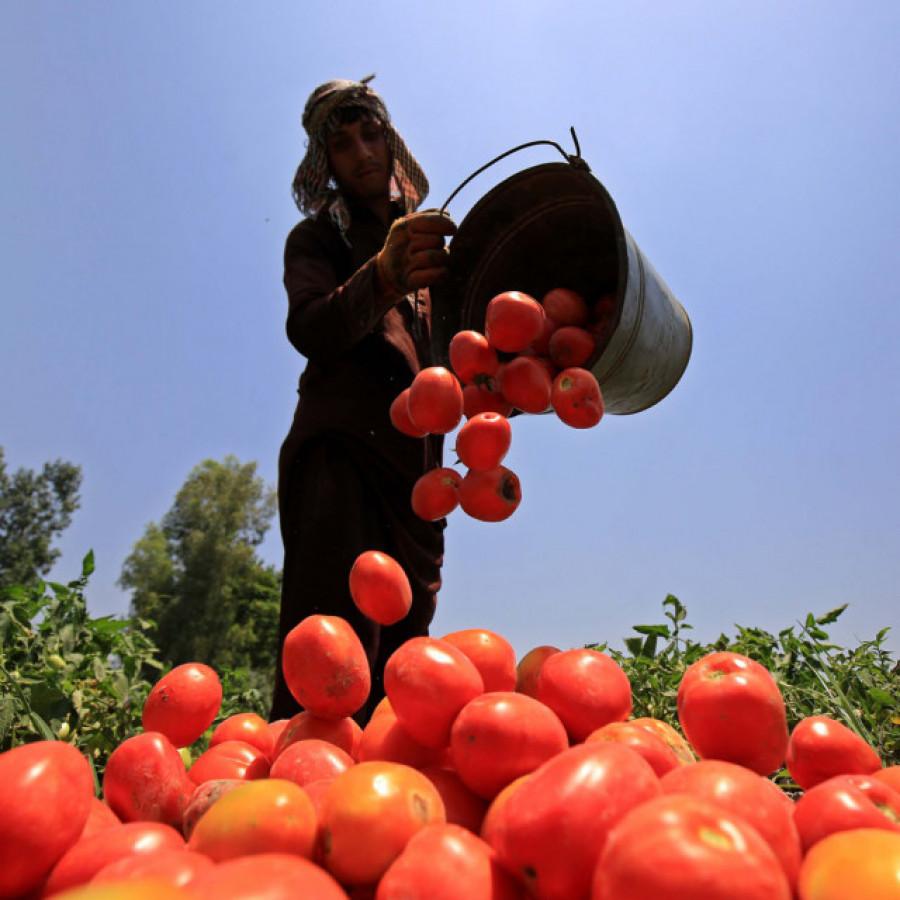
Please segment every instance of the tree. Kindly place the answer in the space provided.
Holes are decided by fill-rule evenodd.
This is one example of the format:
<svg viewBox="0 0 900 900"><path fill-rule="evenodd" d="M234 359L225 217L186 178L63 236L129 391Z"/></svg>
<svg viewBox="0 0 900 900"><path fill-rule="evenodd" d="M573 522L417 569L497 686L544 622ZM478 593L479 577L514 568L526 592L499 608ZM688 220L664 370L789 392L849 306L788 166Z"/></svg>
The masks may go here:
<svg viewBox="0 0 900 900"><path fill-rule="evenodd" d="M3 448L0 446L0 589L15 584L32 585L46 575L61 553L52 547L52 542L70 523L73 512L80 506L79 490L83 479L80 467L61 460L44 464L40 475L29 469L20 468L11 476L7 474Z"/></svg>
<svg viewBox="0 0 900 900"><path fill-rule="evenodd" d="M280 572L262 562L255 551L264 538L276 510L275 491L256 474L256 463L243 464L230 455L222 463L206 459L190 473L160 524L150 523L124 563L118 585L131 592L131 614L154 623L150 633L164 660L173 665L194 661L207 663L218 671L239 668L255 670L268 685L274 668L280 598Z"/></svg>

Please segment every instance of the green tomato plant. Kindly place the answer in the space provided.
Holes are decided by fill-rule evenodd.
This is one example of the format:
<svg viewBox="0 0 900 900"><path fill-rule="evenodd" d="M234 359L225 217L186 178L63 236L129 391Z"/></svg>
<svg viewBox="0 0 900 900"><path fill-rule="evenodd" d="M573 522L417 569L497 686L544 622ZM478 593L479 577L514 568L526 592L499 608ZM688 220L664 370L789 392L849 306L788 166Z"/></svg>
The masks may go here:
<svg viewBox="0 0 900 900"><path fill-rule="evenodd" d="M809 613L803 621L772 634L759 628L738 626L733 637L723 634L711 643L696 642L688 635L687 608L671 594L662 602L666 623L633 626L636 635L624 639L625 650L617 650L604 643L588 645L607 653L623 666L631 681L634 700L634 715L658 718L678 727L676 700L680 680L689 665L711 652L727 650L748 656L768 668L779 685L784 696L789 728L808 715L826 715L840 720L872 745L879 752L885 765L900 763L900 716L898 710L898 680L900 665L884 646L889 628L854 647L843 648L831 641L825 627L834 623L847 608L847 603L820 616ZM794 785L784 769L775 779L789 789Z"/></svg>
<svg viewBox="0 0 900 900"><path fill-rule="evenodd" d="M28 586L13 585L0 592L0 750L38 739L59 739L68 741L84 752L97 771L101 771L109 754L123 740L140 730L142 706L154 678L163 667L157 649L147 635L148 621L89 616L84 591L94 567L93 553L84 558L80 577L66 585L40 581Z"/></svg>

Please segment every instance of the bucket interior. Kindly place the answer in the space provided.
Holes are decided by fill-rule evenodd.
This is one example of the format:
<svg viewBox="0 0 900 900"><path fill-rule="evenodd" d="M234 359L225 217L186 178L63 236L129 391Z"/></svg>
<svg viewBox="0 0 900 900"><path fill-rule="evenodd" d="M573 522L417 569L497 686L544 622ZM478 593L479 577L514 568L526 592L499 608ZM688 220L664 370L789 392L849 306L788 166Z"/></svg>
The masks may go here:
<svg viewBox="0 0 900 900"><path fill-rule="evenodd" d="M481 198L462 221L450 243L450 278L432 290L432 347L435 359L446 366L449 341L459 329L484 331L486 307L491 298L502 291L520 290L540 300L550 289L562 287L578 291L591 306L601 296L612 293L617 298L606 338L599 341L588 367L601 355L620 320L627 276L627 257L624 229L611 197L590 172L567 163L553 163L530 168L510 177Z"/></svg>

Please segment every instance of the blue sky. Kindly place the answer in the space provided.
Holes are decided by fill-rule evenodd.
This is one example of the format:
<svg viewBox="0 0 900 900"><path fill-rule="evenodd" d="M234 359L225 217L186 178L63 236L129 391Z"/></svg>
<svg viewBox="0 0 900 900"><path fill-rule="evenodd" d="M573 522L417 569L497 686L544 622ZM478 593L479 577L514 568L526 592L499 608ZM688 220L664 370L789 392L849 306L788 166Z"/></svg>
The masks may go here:
<svg viewBox="0 0 900 900"><path fill-rule="evenodd" d="M517 418L508 463L522 479L524 500L514 517L499 526L451 515L435 634L466 627L492 627L512 641L519 654L540 643L568 646L625 638L633 624L660 621L668 592L685 602L697 636L709 640L738 623L776 630L849 601L834 637L850 642L897 624L900 575L899 356L900 314L894 269L900 238L899 7L882 3L604 0L600 2L309 3L281 1L156 3L36 0L0 6L2 241L0 436L10 470L62 457L83 467L82 506L60 544L59 581L74 578L89 548L98 562L88 595L96 614L125 613L128 600L115 585L125 558L149 521L160 521L190 470L205 458L256 460L265 479L274 484L278 447L289 426L302 361L285 339L281 260L284 238L298 218L289 185L304 147L299 115L309 91L326 79L378 73L374 84L431 180L430 205L440 205L470 172L520 142L548 138L567 146L574 125L585 158L614 199L625 225L691 316L695 350L683 380L661 404L635 416L609 416L594 430L576 433L548 417ZM509 173L558 158L538 147L520 154L473 182L448 208L458 222L478 198ZM266 560L281 565L275 525L261 550Z"/></svg>

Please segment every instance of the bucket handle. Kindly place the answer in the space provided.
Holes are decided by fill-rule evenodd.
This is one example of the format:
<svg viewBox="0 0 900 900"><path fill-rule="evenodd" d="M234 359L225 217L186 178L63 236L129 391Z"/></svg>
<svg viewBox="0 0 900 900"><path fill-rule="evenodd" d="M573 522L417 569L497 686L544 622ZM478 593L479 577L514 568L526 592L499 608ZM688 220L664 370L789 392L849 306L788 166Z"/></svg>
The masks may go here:
<svg viewBox="0 0 900 900"><path fill-rule="evenodd" d="M567 154L559 144L551 140L535 140L521 144L506 151L497 156L479 168L465 179L451 194L440 209L440 213L445 213L448 205L468 183L491 166L518 151L537 145L549 145L555 147L569 164L578 169L590 171L589 166L580 154L580 147L574 127L570 127L570 131L575 147L575 154Z"/></svg>

